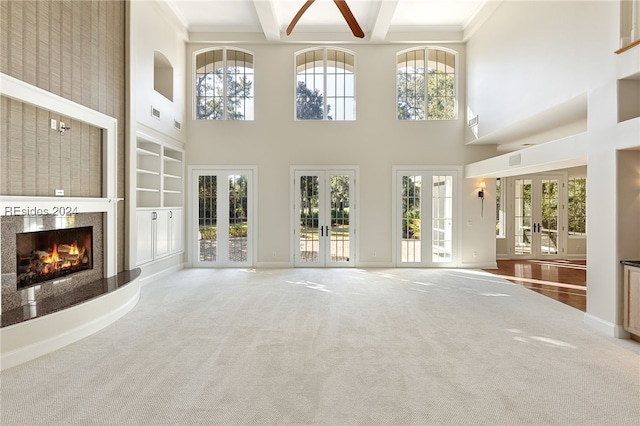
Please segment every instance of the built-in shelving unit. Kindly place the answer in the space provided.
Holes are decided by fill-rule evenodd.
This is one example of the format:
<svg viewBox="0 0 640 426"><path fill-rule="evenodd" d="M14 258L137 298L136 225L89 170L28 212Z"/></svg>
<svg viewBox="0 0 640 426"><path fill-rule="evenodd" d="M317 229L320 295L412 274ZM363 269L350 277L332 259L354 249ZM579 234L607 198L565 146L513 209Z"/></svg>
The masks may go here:
<svg viewBox="0 0 640 426"><path fill-rule="evenodd" d="M184 186L183 179L183 150L165 146L161 143L139 138L136 147L136 199L138 208L157 207L183 207L183 190Z"/></svg>
<svg viewBox="0 0 640 426"><path fill-rule="evenodd" d="M183 152L168 147L164 147L163 154L163 176L164 180L163 185L163 205L166 207L177 207L183 205Z"/></svg>
<svg viewBox="0 0 640 426"><path fill-rule="evenodd" d="M138 207L147 207L160 206L161 200L161 181L160 177L161 173L161 146L155 143L143 140L138 140L136 151L136 199Z"/></svg>
<svg viewBox="0 0 640 426"><path fill-rule="evenodd" d="M183 252L182 236L184 224L183 220L184 190L184 153L181 149L154 138L138 134L136 148L136 244L137 248L136 265L141 265Z"/></svg>

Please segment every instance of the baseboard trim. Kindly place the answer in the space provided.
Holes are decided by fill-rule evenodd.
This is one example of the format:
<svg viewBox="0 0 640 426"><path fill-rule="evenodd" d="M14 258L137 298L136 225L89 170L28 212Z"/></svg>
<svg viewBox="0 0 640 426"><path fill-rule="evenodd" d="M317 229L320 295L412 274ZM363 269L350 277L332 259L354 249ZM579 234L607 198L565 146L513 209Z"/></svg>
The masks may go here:
<svg viewBox="0 0 640 426"><path fill-rule="evenodd" d="M567 255L566 259L568 260L581 261L585 261L587 260L585 255Z"/></svg>
<svg viewBox="0 0 640 426"><path fill-rule="evenodd" d="M497 263L495 262L481 262L477 263L464 263L459 266L460 268L467 269L497 269Z"/></svg>
<svg viewBox="0 0 640 426"><path fill-rule="evenodd" d="M143 271L143 275L140 279L140 286L142 287L147 285L151 283L151 281L161 275L165 275L171 273L173 273L185 268L185 263L180 263L175 265L174 265L150 274L145 276L144 275L144 267L140 267Z"/></svg>
<svg viewBox="0 0 640 426"><path fill-rule="evenodd" d="M1 351L0 362L0 370L4 370L32 360L82 339L108 326L129 312L138 302L140 295L140 283L139 277L120 289L83 303L48 315L5 327L0 330Z"/></svg>
<svg viewBox="0 0 640 426"><path fill-rule="evenodd" d="M607 336L612 337L623 339L629 339L631 334L624 330L622 325L617 325L608 321L606 321L589 313L585 313L584 318L584 323L598 332Z"/></svg>
<svg viewBox="0 0 640 426"><path fill-rule="evenodd" d="M259 262L256 264L256 268L275 269L285 269L292 268L293 264L290 262Z"/></svg>
<svg viewBox="0 0 640 426"><path fill-rule="evenodd" d="M356 265L356 268L360 268L364 269L369 268L375 269L376 268L385 268L383 269L395 268L394 264L391 262L361 262Z"/></svg>

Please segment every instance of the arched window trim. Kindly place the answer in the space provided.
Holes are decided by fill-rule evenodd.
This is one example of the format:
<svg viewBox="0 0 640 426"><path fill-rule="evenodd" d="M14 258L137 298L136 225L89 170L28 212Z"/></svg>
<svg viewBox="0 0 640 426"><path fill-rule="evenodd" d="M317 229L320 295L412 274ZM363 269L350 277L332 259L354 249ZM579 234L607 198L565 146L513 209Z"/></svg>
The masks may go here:
<svg viewBox="0 0 640 426"><path fill-rule="evenodd" d="M454 117L450 119L443 119L437 120L428 118L428 111L425 110L425 117L422 121L449 121L458 120L459 114L458 110L459 104L458 88L459 84L459 52L450 48L434 45L427 45L423 46L418 46L402 50L396 53L396 60L395 64L396 70L396 77L397 75L397 66L398 56L410 52L421 50L425 52L425 57L428 63L428 51L441 51L455 55L454 56ZM398 120L398 116L397 79L396 81L396 120L401 121L406 121L404 120ZM428 107L428 92L425 95L425 109ZM429 90L425 83L425 91ZM414 120L406 120L410 122Z"/></svg>
<svg viewBox="0 0 640 426"><path fill-rule="evenodd" d="M294 91L293 102L294 106L293 111L293 116L295 121L356 121L356 104L357 82L355 77L356 63L356 55L354 51L340 47L326 46L317 46L299 50L295 52L293 61L294 65L293 69L294 73ZM306 120L297 118L297 106L296 102L297 90L297 59L299 55L309 52L318 51L323 51L323 95L326 100L327 74L327 51L330 50L343 52L353 56L353 68L352 72L354 77L353 81L354 101L354 116L353 120L328 120L327 115L327 108L328 102L323 102L323 120Z"/></svg>
<svg viewBox="0 0 640 426"><path fill-rule="evenodd" d="M197 109L196 107L197 95L195 91L197 76L197 59L198 55L212 51L223 51L223 68L224 72L223 85L223 97L224 99L223 118L219 120L209 120L212 121L228 121L228 112L226 107L227 103L227 80L226 76L227 70L227 51L231 50L245 53L251 55L253 59L254 77L256 68L255 61L256 57L254 53L246 49L230 46L220 46L218 47L209 47L197 50L192 53L193 72L191 73L192 79L191 88L193 96L193 99L191 103L192 111L192 119L196 120L209 121L207 120L197 119ZM253 84L254 90L251 92L255 94L255 78ZM251 120L235 120L238 121L253 121ZM255 110L254 113L255 118Z"/></svg>

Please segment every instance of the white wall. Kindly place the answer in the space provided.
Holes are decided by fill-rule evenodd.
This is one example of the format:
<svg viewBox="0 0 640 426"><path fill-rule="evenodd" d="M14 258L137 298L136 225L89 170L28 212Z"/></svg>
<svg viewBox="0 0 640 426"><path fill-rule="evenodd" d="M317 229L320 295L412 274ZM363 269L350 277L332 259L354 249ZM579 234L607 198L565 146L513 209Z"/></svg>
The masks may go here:
<svg viewBox="0 0 640 426"><path fill-rule="evenodd" d="M504 1L489 19L467 43L468 85L468 104L472 111L479 116L479 137L483 136L576 97L601 84L614 72L615 64L611 59L618 42L618 4L613 1Z"/></svg>
<svg viewBox="0 0 640 426"><path fill-rule="evenodd" d="M588 182L587 205L588 238L587 245L588 275L587 311L585 322L609 335L624 336L621 326L622 300L621 296L622 276L619 262L622 248L629 244L621 240L638 236L615 232L619 225L620 194L616 190L620 178L628 176L630 167L619 173L617 149L640 146L640 119L636 118L617 124L617 78L640 74L640 49L636 48L619 55L614 55L619 43L619 1L591 1L551 2L531 1L527 2L504 2L467 44L469 104L481 124L480 135L486 135L540 113L584 93L588 96L588 114L587 131L575 136L522 150L523 160L533 152L541 159L530 167L535 172L554 170L554 163L546 164L545 157L559 159L558 164L577 163L586 155ZM504 175L509 166L501 165L502 158L467 167L477 177L487 172L492 176ZM486 169L493 163L493 170ZM640 211L630 212L638 216Z"/></svg>
<svg viewBox="0 0 640 426"><path fill-rule="evenodd" d="M189 138L186 149L187 165L256 165L258 169L258 263L290 261L289 219L290 197L289 169L291 165L358 165L360 169L360 226L358 235L360 251L357 261L359 265L390 265L392 261L391 247L392 165L460 165L486 157L495 150L491 147L465 147L463 137L466 128L463 113L458 121L420 122L400 122L395 119L396 52L413 46L401 45L367 45L345 46L356 53L357 120L348 122L298 122L294 120L294 53L309 46L304 45L237 45L255 55L255 121L189 121ZM487 244L487 229L493 229L491 211L485 211L484 221L480 219L480 206L471 181L463 183L462 215L465 225L460 227L465 245L461 262L468 265L495 264L495 248ZM464 70L464 45L446 45L460 52L460 70ZM187 46L189 61L192 53L205 47L201 43ZM460 93L464 93L464 72L459 75ZM473 221L471 228L466 226L467 217ZM485 209L492 203L485 200ZM192 112L189 100L188 115Z"/></svg>
<svg viewBox="0 0 640 426"><path fill-rule="evenodd" d="M131 99L132 111L132 117L135 122L145 125L165 135L183 143L186 141L185 86L187 75L185 71L185 36L180 28L160 6L157 2L147 1L134 1L129 3L132 24L131 43L132 95ZM156 50L161 52L173 66L174 73L173 78L174 83L173 102L154 90L154 54ZM160 120L151 116L151 106L160 111ZM182 130L174 129L174 119L182 124Z"/></svg>

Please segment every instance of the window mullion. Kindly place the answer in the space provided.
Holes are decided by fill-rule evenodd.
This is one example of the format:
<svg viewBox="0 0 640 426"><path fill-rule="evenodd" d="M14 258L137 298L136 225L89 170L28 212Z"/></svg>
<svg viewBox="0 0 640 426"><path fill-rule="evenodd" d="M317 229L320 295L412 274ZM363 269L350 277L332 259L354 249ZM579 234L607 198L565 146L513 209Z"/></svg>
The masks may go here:
<svg viewBox="0 0 640 426"><path fill-rule="evenodd" d="M423 101L424 109L424 120L429 120L429 106L430 102L429 95L429 74L428 70L429 66L429 48L424 48L424 61L423 78L425 83L424 86L424 103Z"/></svg>
<svg viewBox="0 0 640 426"><path fill-rule="evenodd" d="M323 120L327 120L328 118L327 110L328 106L327 91L327 48L324 48L323 51L323 70L322 68L323 82L322 93L324 98L323 111Z"/></svg>
<svg viewBox="0 0 640 426"><path fill-rule="evenodd" d="M223 90L223 120L228 120L227 107L227 92L228 88L227 81L227 49L223 48Z"/></svg>

